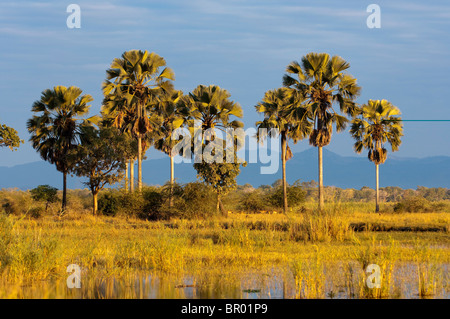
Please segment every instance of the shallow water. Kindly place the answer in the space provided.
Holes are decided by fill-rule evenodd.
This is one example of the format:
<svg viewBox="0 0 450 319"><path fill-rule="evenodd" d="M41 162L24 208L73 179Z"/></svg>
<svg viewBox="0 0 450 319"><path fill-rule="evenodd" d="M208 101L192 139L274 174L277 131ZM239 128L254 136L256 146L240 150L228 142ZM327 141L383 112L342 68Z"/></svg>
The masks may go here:
<svg viewBox="0 0 450 319"><path fill-rule="evenodd" d="M100 298L141 299L202 299L219 298L242 299L269 299L292 298L299 297L294 278L288 269L272 269L268 271L255 270L243 272L236 274L223 274L218 271L189 274L167 274L154 272L150 273L134 272L119 277L91 276L87 272L83 272L81 278L81 288L68 289L66 280L49 280L13 287L6 287L5 297L20 298L89 298L96 299ZM355 276L348 282L348 264L327 265L323 269L324 281L322 297L343 299L348 298L359 298L361 277L356 276L358 264L352 264ZM388 298L399 298L414 299L419 298L419 285L417 264L411 263L403 263L394 267ZM450 299L448 272L449 265L439 265L433 270L434 278L431 282L436 282L434 294L426 298L439 298Z"/></svg>

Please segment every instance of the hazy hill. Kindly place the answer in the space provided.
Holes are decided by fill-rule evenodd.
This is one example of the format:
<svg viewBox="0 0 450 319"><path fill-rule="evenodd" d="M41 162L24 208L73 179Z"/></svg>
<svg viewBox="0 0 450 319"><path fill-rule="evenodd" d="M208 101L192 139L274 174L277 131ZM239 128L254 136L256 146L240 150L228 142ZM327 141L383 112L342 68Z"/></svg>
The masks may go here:
<svg viewBox="0 0 450 319"><path fill-rule="evenodd" d="M380 186L398 186L404 188L415 188L419 185L427 187L450 187L450 157L443 157L413 158L405 158L389 157L386 163L380 166ZM343 188L360 188L364 186L374 187L375 181L375 166L365 157L344 157L324 149L324 185L332 185ZM0 188L7 188L16 187L22 189L30 189L42 184L48 184L60 188L62 187L62 174L56 171L55 167L44 161L40 161L11 167L0 167ZM287 180L291 183L298 179L304 181L317 180L317 149L313 148L299 153L295 153L293 158L287 162ZM143 178L145 184L164 184L169 178L169 158L150 159L143 162ZM278 173L270 175L261 175L260 170L261 164L248 164L247 167L241 169L241 173L238 178L238 184L244 184L249 183L256 187L265 184L271 184L277 179L281 178L281 163L280 161ZM179 182L185 183L196 180L196 173L191 164L184 163L175 165L175 175ZM68 188L85 188L81 179L76 177L68 177Z"/></svg>

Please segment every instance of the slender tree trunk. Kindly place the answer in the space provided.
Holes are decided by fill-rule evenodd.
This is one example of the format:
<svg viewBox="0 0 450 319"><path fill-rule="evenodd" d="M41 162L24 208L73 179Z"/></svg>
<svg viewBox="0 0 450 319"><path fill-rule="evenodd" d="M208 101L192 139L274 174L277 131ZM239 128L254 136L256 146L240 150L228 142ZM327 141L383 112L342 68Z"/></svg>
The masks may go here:
<svg viewBox="0 0 450 319"><path fill-rule="evenodd" d="M286 170L286 148L287 142L286 138L286 134L283 130L283 132L281 132L281 147L282 167L282 176L283 196L283 213L287 215L288 206L287 195L287 191Z"/></svg>
<svg viewBox="0 0 450 319"><path fill-rule="evenodd" d="M375 164L376 168L376 211L378 214L379 210L379 165L377 164Z"/></svg>
<svg viewBox="0 0 450 319"><path fill-rule="evenodd" d="M323 211L324 207L324 197L323 178L323 147L318 146L318 160L319 180L319 211Z"/></svg>
<svg viewBox="0 0 450 319"><path fill-rule="evenodd" d="M142 190L142 138L139 134L138 141L138 191L141 192Z"/></svg>
<svg viewBox="0 0 450 319"><path fill-rule="evenodd" d="M93 215L95 216L97 214L98 208L98 192L94 192L96 191L92 192L93 198Z"/></svg>
<svg viewBox="0 0 450 319"><path fill-rule="evenodd" d="M218 198L220 198L218 194L217 196L216 211L218 215L220 212L220 206L219 202L220 204L220 199Z"/></svg>
<svg viewBox="0 0 450 319"><path fill-rule="evenodd" d="M169 203L169 207L173 207L173 196L174 178L174 160L173 156L170 156L170 194Z"/></svg>
<svg viewBox="0 0 450 319"><path fill-rule="evenodd" d="M125 175L125 192L126 192L130 191L128 190L129 178L129 165L128 161L126 161L125 166L126 166Z"/></svg>
<svg viewBox="0 0 450 319"><path fill-rule="evenodd" d="M134 178L134 159L131 159L130 162L130 192L133 193L134 191L134 181L135 183Z"/></svg>
<svg viewBox="0 0 450 319"><path fill-rule="evenodd" d="M220 214L224 217L228 217L228 216L227 212L226 212L222 202L221 199L221 197L219 193L217 196L217 213L222 213Z"/></svg>
<svg viewBox="0 0 450 319"><path fill-rule="evenodd" d="M67 202L67 172L63 172L63 189L62 206L62 213L66 210Z"/></svg>

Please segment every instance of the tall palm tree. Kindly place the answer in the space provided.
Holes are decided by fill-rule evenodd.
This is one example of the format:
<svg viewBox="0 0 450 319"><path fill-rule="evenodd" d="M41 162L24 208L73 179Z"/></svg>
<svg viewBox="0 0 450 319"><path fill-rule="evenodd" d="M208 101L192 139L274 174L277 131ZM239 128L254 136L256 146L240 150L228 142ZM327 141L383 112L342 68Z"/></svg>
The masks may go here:
<svg viewBox="0 0 450 319"><path fill-rule="evenodd" d="M307 110L301 104L302 100L297 97L296 92L291 89L285 88L280 88L267 91L262 101L255 106L257 112L264 114L264 120L256 122L257 130L257 135L258 141L265 138L263 131L267 133L271 138L274 134L279 134L281 138L282 181L283 191L283 211L286 215L288 209L287 194L286 169L286 161L293 157L292 153L288 145L288 139L292 139L295 143L308 135L310 131L311 126L307 116ZM276 133L272 130L277 129ZM265 128L266 131L260 130Z"/></svg>
<svg viewBox="0 0 450 319"><path fill-rule="evenodd" d="M319 210L323 210L324 206L323 177L323 169L322 148L330 143L332 134L333 124L335 124L337 133L344 130L348 121L346 117L338 113L332 106L338 103L341 113L354 117L356 114L357 106L354 101L359 94L360 89L355 78L345 72L351 65L339 56L331 56L325 53L310 53L301 58L301 64L295 61L288 65L286 71L290 74L296 74L296 79L287 74L283 76L283 82L284 86L296 89L305 100L304 105L307 109L314 124L314 128L310 135L309 143L318 148L319 172Z"/></svg>
<svg viewBox="0 0 450 319"><path fill-rule="evenodd" d="M360 117L353 119L350 132L355 141L354 148L357 153L361 153L364 148L369 150L368 155L369 160L375 163L376 171L376 212L379 212L379 165L384 163L387 158L387 151L384 147L384 143L389 143L393 152L398 150L401 143L401 138L403 130L400 114L400 110L387 100L369 100L367 104L362 105L360 112Z"/></svg>
<svg viewBox="0 0 450 319"><path fill-rule="evenodd" d="M149 109L156 99L160 91L172 86L169 80L174 80L174 74L172 70L166 67L166 61L158 55L152 52L137 50L132 50L123 53L121 57L114 59L109 69L106 71L107 77L103 85L103 92L105 96L114 95L118 99L123 98L125 106L131 116L129 123L132 124L132 134L137 137L138 145L138 190L142 191L142 162L143 152L142 141L146 134L152 129L149 121L148 114Z"/></svg>
<svg viewBox="0 0 450 319"><path fill-rule="evenodd" d="M170 191L169 206L173 207L174 168L174 156L177 154L173 154L172 150L179 141L172 138L172 133L183 125L187 119L179 112L178 104L183 96L183 91L172 90L160 95L160 97L154 108L155 112L158 116L158 128L154 138L154 147L168 155L170 158Z"/></svg>
<svg viewBox="0 0 450 319"><path fill-rule="evenodd" d="M242 122L238 120L232 120L232 117L242 118L243 111L240 105L230 99L230 93L226 90L222 89L218 86L214 85L207 86L199 85L187 96L180 101L180 113L187 120L186 124L195 140L197 136L195 130L195 121L201 121L201 150L203 151L208 144L212 142L211 136L207 143L208 134L203 134L203 132L207 133L213 130L219 130L229 135L228 129L235 129L244 127ZM217 203L218 207L222 207L223 214L224 212L219 191L217 194ZM222 145L226 147L225 141L220 139L215 140L216 145ZM236 153L237 146L233 145L232 150L234 154L234 165L237 160ZM202 158L202 164L207 163L204 156ZM217 163L225 165L222 168L226 168L228 163ZM199 169L202 169L203 165L197 165ZM240 137L235 137L234 143ZM194 154L197 152L194 148ZM211 130L206 132L204 130Z"/></svg>
<svg viewBox="0 0 450 319"><path fill-rule="evenodd" d="M71 169L72 164L68 159L68 154L71 149L75 148L78 142L78 129L80 117L88 113L89 107L88 103L94 100L89 94L82 95L82 90L73 86L69 87L57 86L52 89L48 89L42 92L41 98L33 103L32 107L32 111L39 114L29 119L27 123L28 130L31 134L30 140L34 149L39 152L40 156L45 160L56 165L57 170L63 173L63 188L62 211L65 210L67 203L66 190L67 192L67 175Z"/></svg>

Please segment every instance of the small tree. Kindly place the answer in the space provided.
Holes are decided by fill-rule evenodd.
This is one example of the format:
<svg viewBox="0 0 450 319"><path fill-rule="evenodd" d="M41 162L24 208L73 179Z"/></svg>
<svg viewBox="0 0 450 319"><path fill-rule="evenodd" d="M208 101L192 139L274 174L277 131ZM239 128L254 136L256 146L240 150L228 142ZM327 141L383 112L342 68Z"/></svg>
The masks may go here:
<svg viewBox="0 0 450 319"><path fill-rule="evenodd" d="M51 203L58 202L57 189L48 185L40 185L30 191L33 200L38 201L42 201L46 203L45 211L47 212L49 204Z"/></svg>
<svg viewBox="0 0 450 319"><path fill-rule="evenodd" d="M124 135L120 134L118 130L114 128L104 128L96 129L95 127L86 125L81 128L81 143L70 155L71 161L75 162L73 170L77 176L87 177L88 181L84 183L91 190L93 197L93 214L96 214L98 207L98 194L107 184L111 185L121 180L124 172L126 159L132 156L128 153L133 151L131 144L131 140Z"/></svg>
<svg viewBox="0 0 450 319"><path fill-rule="evenodd" d="M237 160L236 152L234 155L234 162L230 163L226 163L225 151L223 163L215 162L208 162L204 160L200 163L195 163L194 166L197 172L197 178L201 179L205 183L211 186L217 195L217 213L221 212L223 216L227 216L227 215L222 203L221 198L229 192L237 187L236 179L240 172L240 164ZM242 165L246 167L246 162Z"/></svg>
<svg viewBox="0 0 450 319"><path fill-rule="evenodd" d="M21 143L24 143L24 141L20 139L16 130L3 124L4 125L0 125L0 147L8 147L13 151L20 146Z"/></svg>

